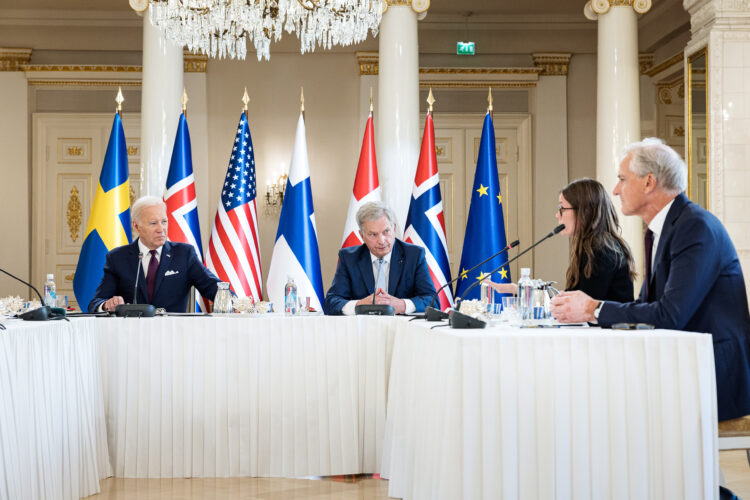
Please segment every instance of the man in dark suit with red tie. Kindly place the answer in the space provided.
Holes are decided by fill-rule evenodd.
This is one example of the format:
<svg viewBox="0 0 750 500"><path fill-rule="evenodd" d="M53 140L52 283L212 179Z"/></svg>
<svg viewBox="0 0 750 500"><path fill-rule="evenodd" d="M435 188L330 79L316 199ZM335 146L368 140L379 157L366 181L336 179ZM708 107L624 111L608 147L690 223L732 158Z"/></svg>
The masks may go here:
<svg viewBox="0 0 750 500"><path fill-rule="evenodd" d="M647 323L659 328L707 333L713 336L719 421L728 420L750 414L750 321L745 283L736 250L725 228L714 215L689 200L683 192L687 186L687 167L677 153L658 139L647 139L626 148L619 170L614 194L620 196L624 215L639 215L648 226L645 242L646 254L646 273L638 301L625 303L594 300L582 292L565 292L552 301L552 313L561 322L596 322L605 328L617 323Z"/></svg>
<svg viewBox="0 0 750 500"><path fill-rule="evenodd" d="M166 206L160 198L148 196L135 201L132 208L133 227L140 237L132 243L117 248L107 253L103 277L88 308L89 312L114 310L117 305L127 303L149 303L170 312L186 312L191 287L195 286L203 297L213 300L216 294L218 278L201 263L193 246L184 243L168 242L167 237L167 219ZM136 288L136 275L138 275L138 284ZM138 273L138 265L143 266Z"/></svg>

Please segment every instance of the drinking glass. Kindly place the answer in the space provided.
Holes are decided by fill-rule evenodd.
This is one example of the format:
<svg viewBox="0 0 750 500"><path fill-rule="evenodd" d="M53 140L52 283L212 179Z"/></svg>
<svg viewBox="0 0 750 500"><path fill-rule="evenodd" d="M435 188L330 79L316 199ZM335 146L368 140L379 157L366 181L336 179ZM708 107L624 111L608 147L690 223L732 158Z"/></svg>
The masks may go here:
<svg viewBox="0 0 750 500"><path fill-rule="evenodd" d="M502 317L509 322L516 322L520 320L520 317L518 311L518 305L517 298L513 296L504 296L502 299Z"/></svg>
<svg viewBox="0 0 750 500"><path fill-rule="evenodd" d="M229 289L229 283L225 282L219 282L217 285L217 292L214 301L213 308L213 312L219 314L226 314L232 312L232 298Z"/></svg>

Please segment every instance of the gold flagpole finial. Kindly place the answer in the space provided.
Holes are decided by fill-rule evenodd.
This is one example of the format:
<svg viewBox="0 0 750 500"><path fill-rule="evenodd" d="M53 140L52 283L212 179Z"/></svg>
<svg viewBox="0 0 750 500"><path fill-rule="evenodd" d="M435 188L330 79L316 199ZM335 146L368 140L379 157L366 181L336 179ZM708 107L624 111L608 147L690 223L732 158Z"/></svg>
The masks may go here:
<svg viewBox="0 0 750 500"><path fill-rule="evenodd" d="M370 107L369 106L370 114L374 113L373 112L373 94L372 87L370 87L370 97L369 101Z"/></svg>
<svg viewBox="0 0 750 500"><path fill-rule="evenodd" d="M122 102L124 102L124 98L121 89L121 87L118 87L118 92L116 97L115 100L117 103L117 108L116 110L118 114L120 114L122 109Z"/></svg>
<svg viewBox="0 0 750 500"><path fill-rule="evenodd" d="M493 100L491 92L491 87L489 87L488 100L488 107L487 111L488 113L492 113L493 112L493 108L492 104Z"/></svg>
<svg viewBox="0 0 750 500"><path fill-rule="evenodd" d="M429 106L428 111L430 113L432 113L433 109L433 105L435 101L432 91L431 87L430 87L428 96L426 100Z"/></svg>
<svg viewBox="0 0 750 500"><path fill-rule="evenodd" d="M303 114L304 114L305 109L304 104L304 96L303 87L301 87L300 98L300 109Z"/></svg>
<svg viewBox="0 0 750 500"><path fill-rule="evenodd" d="M242 100L244 106L243 109L246 113L248 110L248 103L250 100L246 87L245 86L244 93Z"/></svg>
<svg viewBox="0 0 750 500"><path fill-rule="evenodd" d="M183 113L186 113L186 106L189 99L188 98L185 87L184 89L183 87L183 92L181 100Z"/></svg>

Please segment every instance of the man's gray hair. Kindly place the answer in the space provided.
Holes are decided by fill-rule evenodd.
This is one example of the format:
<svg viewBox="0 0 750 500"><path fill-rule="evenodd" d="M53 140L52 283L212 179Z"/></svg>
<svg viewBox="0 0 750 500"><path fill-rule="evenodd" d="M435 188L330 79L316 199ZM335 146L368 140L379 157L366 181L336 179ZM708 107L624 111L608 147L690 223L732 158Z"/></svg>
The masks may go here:
<svg viewBox="0 0 750 500"><path fill-rule="evenodd" d="M360 231L363 231L363 226L366 221L372 221L377 220L384 216L388 219L395 231L396 226L394 212L385 203L379 202L368 202L361 207L357 212L356 219Z"/></svg>
<svg viewBox="0 0 750 500"><path fill-rule="evenodd" d="M155 196L144 196L135 201L131 209L132 219L140 223L141 221L140 217L143 210L150 207L157 206L163 206L166 210L166 205L164 201L160 198Z"/></svg>
<svg viewBox="0 0 750 500"><path fill-rule="evenodd" d="M658 138L647 138L627 146L623 150L621 161L630 154L631 158L629 169L640 178L652 173L659 187L668 194L679 194L687 189L687 168L685 163L678 153Z"/></svg>

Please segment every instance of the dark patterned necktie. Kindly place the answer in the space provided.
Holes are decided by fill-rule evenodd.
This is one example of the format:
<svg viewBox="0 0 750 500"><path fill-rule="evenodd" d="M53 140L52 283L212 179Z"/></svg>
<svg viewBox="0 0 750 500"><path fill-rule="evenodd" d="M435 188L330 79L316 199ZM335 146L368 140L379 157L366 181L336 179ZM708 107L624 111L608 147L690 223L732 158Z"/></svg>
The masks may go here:
<svg viewBox="0 0 750 500"><path fill-rule="evenodd" d="M159 264L156 254L156 250L150 250L151 257L149 263L147 273L147 286L149 303L152 302L157 271Z"/></svg>
<svg viewBox="0 0 750 500"><path fill-rule="evenodd" d="M646 296L646 301L649 301L650 297L650 288L652 260L652 256L654 233L649 229L647 229L644 237L645 249L645 268L646 270L644 280L645 284Z"/></svg>

